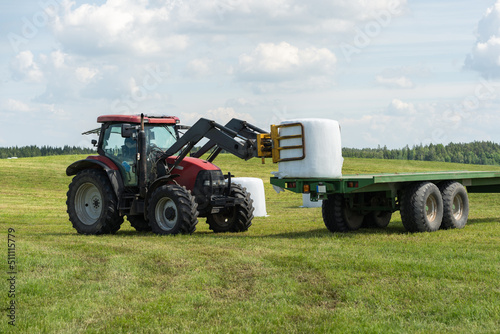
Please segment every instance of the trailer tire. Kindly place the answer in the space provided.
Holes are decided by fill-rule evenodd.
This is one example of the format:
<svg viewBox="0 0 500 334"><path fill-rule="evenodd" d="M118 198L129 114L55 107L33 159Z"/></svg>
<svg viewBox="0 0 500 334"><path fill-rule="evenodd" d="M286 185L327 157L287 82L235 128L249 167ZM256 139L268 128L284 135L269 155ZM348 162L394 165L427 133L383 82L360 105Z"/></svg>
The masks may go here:
<svg viewBox="0 0 500 334"><path fill-rule="evenodd" d="M332 232L345 232L357 230L360 228L363 222L364 216L350 209L346 200L343 195L337 194L329 195L327 200L323 200L322 207L322 214L324 223L328 230Z"/></svg>
<svg viewBox="0 0 500 334"><path fill-rule="evenodd" d="M184 187L174 184L169 184L158 187L153 193L148 202L148 216L149 224L153 233L164 235L170 234L174 235L179 233L186 234L190 234L194 232L196 228L198 214L197 207L194 196Z"/></svg>
<svg viewBox="0 0 500 334"><path fill-rule="evenodd" d="M443 200L439 189L433 182L421 182L410 185L404 192L401 202L401 216L403 224L406 230L410 232L431 232L436 231L440 228L443 218Z"/></svg>
<svg viewBox="0 0 500 334"><path fill-rule="evenodd" d="M151 231L151 227L149 224L142 215L127 215L127 219L135 230L139 232L146 232Z"/></svg>
<svg viewBox="0 0 500 334"><path fill-rule="evenodd" d="M392 216L392 212L386 211L373 211L368 214L364 217L363 226L370 228L383 228L387 227L390 222Z"/></svg>
<svg viewBox="0 0 500 334"><path fill-rule="evenodd" d="M74 228L81 234L92 235L115 233L119 230L124 218L118 214L117 199L111 184L107 176L104 171L97 169L86 169L81 171L75 176L70 184L67 194L67 212Z"/></svg>
<svg viewBox="0 0 500 334"><path fill-rule="evenodd" d="M446 181L439 185L443 200L443 220L441 226L442 229L463 228L467 223L469 211L469 202L467 192L463 185L455 181Z"/></svg>
<svg viewBox="0 0 500 334"><path fill-rule="evenodd" d="M248 230L252 223L254 209L252 200L249 193L241 185L233 184L231 186L230 196L233 197L243 199L243 204L238 204L233 207L225 209L223 212L213 214L209 214L206 221L209 225L209 229L217 233L226 232L243 232Z"/></svg>

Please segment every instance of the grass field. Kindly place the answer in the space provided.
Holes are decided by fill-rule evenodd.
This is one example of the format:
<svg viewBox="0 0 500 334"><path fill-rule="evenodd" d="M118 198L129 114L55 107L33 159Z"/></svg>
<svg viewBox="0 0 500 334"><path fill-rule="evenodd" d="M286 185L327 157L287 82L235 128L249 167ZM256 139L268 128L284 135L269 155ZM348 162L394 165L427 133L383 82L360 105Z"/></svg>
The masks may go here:
<svg viewBox="0 0 500 334"><path fill-rule="evenodd" d="M388 228L382 230L362 229L353 233L329 233L323 225L320 208L304 209L300 195L289 193L275 194L269 183L270 171L277 170L277 165L262 165L257 158L246 162L224 154L216 162L221 168L239 176L261 177L265 182L268 218L255 218L248 232L236 234L213 234L201 218L194 235L163 236L135 232L126 221L116 235L79 236L68 221L65 204L67 187L71 179L64 174L66 166L83 156L65 156L0 160L0 225L3 241L2 271L0 332L39 333L170 333L179 332L238 333L324 333L500 333L500 194L470 194L471 209L469 223L464 229L410 234L405 231L396 212ZM344 173L450 170L498 170L498 167L381 160L345 159ZM15 243L15 284L11 285L8 264L8 245ZM15 328L8 324L8 306L15 301ZM8 229L15 229L13 241L8 241ZM16 295L8 297L13 287Z"/></svg>

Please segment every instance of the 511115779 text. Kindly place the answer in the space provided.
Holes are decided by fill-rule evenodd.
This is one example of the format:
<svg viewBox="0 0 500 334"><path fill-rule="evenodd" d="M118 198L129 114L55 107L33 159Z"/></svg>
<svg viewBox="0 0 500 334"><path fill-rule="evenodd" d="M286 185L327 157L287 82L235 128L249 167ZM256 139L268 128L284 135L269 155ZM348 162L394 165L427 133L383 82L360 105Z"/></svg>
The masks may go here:
<svg viewBox="0 0 500 334"><path fill-rule="evenodd" d="M14 326L15 326L16 316L16 277L17 273L16 252L16 237L14 233L16 233L15 228L8 228L7 249L7 259L8 269L7 273L8 289L8 293L9 303L7 309L8 324Z"/></svg>

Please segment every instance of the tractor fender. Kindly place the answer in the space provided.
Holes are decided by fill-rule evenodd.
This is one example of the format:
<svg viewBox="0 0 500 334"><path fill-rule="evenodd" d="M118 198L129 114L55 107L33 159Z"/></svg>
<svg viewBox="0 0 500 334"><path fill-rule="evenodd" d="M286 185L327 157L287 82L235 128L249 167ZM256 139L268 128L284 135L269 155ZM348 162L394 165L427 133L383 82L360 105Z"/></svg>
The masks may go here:
<svg viewBox="0 0 500 334"><path fill-rule="evenodd" d="M67 167L66 172L67 176L75 175L79 172L86 169L100 169L106 172L115 193L118 199L120 199L123 192L124 186L118 169L114 163L110 159L103 157L97 156L99 157L89 157L86 159L77 161L73 163Z"/></svg>

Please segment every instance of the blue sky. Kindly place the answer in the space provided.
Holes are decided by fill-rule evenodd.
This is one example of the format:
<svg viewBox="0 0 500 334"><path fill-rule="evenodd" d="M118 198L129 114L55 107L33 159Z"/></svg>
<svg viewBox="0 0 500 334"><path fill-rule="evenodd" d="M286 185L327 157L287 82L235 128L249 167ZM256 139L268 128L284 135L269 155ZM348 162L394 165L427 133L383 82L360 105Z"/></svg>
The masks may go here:
<svg viewBox="0 0 500 334"><path fill-rule="evenodd" d="M265 129L271 124L294 118L329 118L341 122L343 146L400 148L407 145L485 140L500 142L500 0L449 1L375 0L298 1L294 0L164 0L111 0L105 1L28 0L2 3L0 9L1 49L0 114L4 125L0 135L0 146L27 145L89 145L90 139L80 134L97 126L96 117L102 114L162 114L178 116L184 124L192 124L200 117L211 118L223 123L234 117L245 119Z"/></svg>

